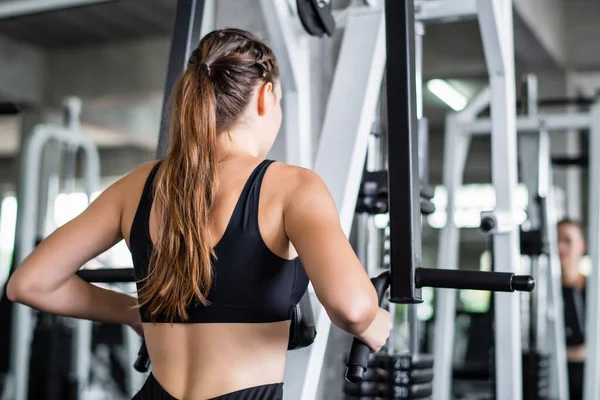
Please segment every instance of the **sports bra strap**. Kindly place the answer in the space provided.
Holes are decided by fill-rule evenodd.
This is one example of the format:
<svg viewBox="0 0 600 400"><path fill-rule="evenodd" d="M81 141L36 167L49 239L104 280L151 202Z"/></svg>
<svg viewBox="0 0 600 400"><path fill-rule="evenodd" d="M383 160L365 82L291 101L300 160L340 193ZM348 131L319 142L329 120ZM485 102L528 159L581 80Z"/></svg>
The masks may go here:
<svg viewBox="0 0 600 400"><path fill-rule="evenodd" d="M134 220L134 225L132 229L133 232L137 219L142 226L141 227L148 238L150 237L149 230L149 219L154 197L154 182L157 172L162 162L161 160L154 165L147 178L143 189L142 194Z"/></svg>
<svg viewBox="0 0 600 400"><path fill-rule="evenodd" d="M260 192L263 179L267 169L274 161L272 160L264 160L253 171L247 181L238 201L238 206L241 206L242 214L241 216L242 230L253 229L258 229L258 216L260 196ZM237 209L234 214L237 212Z"/></svg>

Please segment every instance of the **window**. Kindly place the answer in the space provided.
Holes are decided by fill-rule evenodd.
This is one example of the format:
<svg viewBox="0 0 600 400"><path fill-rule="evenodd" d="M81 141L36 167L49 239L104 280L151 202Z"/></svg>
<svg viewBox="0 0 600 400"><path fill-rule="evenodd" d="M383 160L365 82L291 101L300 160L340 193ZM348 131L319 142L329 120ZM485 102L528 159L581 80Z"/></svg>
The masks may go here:
<svg viewBox="0 0 600 400"><path fill-rule="evenodd" d="M489 211L494 209L495 205L495 192L494 187L490 184L471 184L461 186L457 191L455 201L454 222L458 228L476 228L480 226L480 215L482 211ZM435 195L432 201L436 208L435 212L427 217L427 221L430 226L434 228L441 229L446 225L447 219L447 209L448 195L445 187L441 186L437 186L435 190ZM528 202L528 194L527 189L522 183L517 187L515 201L515 216L519 224L523 223L527 218L526 209Z"/></svg>

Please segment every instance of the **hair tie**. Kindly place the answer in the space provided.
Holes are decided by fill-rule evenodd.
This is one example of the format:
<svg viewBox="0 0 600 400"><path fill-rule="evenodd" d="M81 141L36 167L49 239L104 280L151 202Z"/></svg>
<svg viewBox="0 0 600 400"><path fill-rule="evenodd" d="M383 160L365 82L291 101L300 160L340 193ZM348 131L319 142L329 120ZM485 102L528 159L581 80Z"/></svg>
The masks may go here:
<svg viewBox="0 0 600 400"><path fill-rule="evenodd" d="M199 69L206 69L207 72L210 77L211 71L211 69L209 65L205 63L201 63L199 66Z"/></svg>

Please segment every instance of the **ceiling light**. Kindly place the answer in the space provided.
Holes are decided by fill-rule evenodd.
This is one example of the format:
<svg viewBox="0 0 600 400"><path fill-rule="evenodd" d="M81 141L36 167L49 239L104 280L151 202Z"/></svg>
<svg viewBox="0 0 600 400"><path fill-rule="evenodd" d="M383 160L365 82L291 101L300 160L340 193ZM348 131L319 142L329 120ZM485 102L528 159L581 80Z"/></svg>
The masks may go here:
<svg viewBox="0 0 600 400"><path fill-rule="evenodd" d="M468 99L464 95L459 92L447 82L445 80L437 79L433 79L427 82L427 89L450 107L455 111L459 111L463 109L468 103Z"/></svg>

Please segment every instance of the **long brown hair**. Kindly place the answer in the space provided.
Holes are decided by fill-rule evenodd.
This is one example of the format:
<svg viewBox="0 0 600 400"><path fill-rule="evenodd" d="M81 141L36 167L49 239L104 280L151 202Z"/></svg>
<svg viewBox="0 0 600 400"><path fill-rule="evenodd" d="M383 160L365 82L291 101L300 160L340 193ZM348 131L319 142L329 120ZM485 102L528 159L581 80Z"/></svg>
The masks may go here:
<svg viewBox="0 0 600 400"><path fill-rule="evenodd" d="M139 306L146 306L151 320L160 315L171 321L188 319L186 308L194 301L207 305L213 277L212 264L214 253L211 243L209 224L218 186L218 175L216 147L218 134L227 131L240 117L248 105L257 86L269 82L274 84L279 77L278 65L272 50L250 33L239 29L226 29L211 32L201 40L197 49L193 51L185 71L179 79L173 91L169 149L157 173L154 191L159 222L158 235L150 261L149 272L138 294Z"/></svg>

